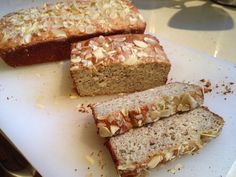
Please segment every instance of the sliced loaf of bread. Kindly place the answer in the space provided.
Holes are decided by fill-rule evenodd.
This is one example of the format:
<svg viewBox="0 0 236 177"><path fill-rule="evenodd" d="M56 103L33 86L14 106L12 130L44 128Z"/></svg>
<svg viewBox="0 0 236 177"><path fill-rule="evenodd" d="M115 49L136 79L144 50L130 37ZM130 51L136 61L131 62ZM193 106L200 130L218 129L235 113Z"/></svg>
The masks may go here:
<svg viewBox="0 0 236 177"><path fill-rule="evenodd" d="M176 82L144 91L135 93L119 98L104 102L91 105L91 107L96 124L98 128L98 132L101 137L110 137L116 135L121 134L135 127L140 127L145 124L153 122L158 120L161 118L168 117L178 112L183 112L191 110L197 107L203 103L204 96L201 87L195 85L183 83L178 83Z"/></svg>
<svg viewBox="0 0 236 177"><path fill-rule="evenodd" d="M200 107L188 112L174 115L168 118L160 120L156 122L140 128L134 129L121 135L110 138L107 143L108 148L110 151L119 173L123 177L137 176L141 172L146 169L150 169L155 167L159 164L164 163L182 155L191 153L199 149L211 139L217 137L224 124L223 118L211 112L206 107Z"/></svg>
<svg viewBox="0 0 236 177"><path fill-rule="evenodd" d="M71 67L70 69L72 78L76 88L80 96L98 95L120 93L129 93L137 91L141 91L166 84L171 65L164 51L157 38L148 34L122 34L124 35L102 36L97 37L72 45L71 60Z"/></svg>

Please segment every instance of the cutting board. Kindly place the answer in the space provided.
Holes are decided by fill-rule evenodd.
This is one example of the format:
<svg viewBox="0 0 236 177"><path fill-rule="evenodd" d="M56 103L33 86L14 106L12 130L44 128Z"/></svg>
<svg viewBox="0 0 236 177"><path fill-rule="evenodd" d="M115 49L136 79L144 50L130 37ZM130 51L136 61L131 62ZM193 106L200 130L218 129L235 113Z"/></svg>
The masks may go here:
<svg viewBox="0 0 236 177"><path fill-rule="evenodd" d="M32 164L44 177L113 177L117 176L116 171L110 156L104 145L104 140L97 135L95 126L90 112L86 113L82 113L77 110L81 104L87 105L87 104L110 99L120 95L89 97L78 97L73 89L73 86L69 71L69 62L67 61L15 68L11 68L1 61L0 66L0 127L3 131L11 140ZM165 177L173 176L178 177L216 177L225 176L236 158L236 142L235 138L236 132L236 92L224 94L226 85L233 91L236 89L236 66L194 50L184 47L158 36L171 62L172 66L169 78L169 82L178 81L188 82L202 85L201 79L211 80L213 91L205 95L205 105L209 107L212 111L224 117L226 123L220 136L212 141L196 154L186 156L152 170L150 170L150 177L158 176ZM235 82L232 86L230 82ZM175 169L177 166L180 170Z"/></svg>

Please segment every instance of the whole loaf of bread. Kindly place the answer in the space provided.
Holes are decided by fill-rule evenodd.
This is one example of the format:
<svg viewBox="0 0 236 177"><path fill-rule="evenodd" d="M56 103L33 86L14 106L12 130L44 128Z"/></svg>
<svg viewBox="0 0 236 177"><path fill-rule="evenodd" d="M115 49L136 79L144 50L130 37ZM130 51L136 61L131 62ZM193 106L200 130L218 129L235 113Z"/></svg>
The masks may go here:
<svg viewBox="0 0 236 177"><path fill-rule="evenodd" d="M95 36L128 33L143 33L146 25L142 17L135 6L128 0L88 0L84 1L80 0L76 0L72 1L68 1L44 4L42 7L37 7L19 11L5 15L0 20L0 55L6 63L12 66L29 65L38 63L62 60L70 58L70 47L71 43L87 39Z"/></svg>

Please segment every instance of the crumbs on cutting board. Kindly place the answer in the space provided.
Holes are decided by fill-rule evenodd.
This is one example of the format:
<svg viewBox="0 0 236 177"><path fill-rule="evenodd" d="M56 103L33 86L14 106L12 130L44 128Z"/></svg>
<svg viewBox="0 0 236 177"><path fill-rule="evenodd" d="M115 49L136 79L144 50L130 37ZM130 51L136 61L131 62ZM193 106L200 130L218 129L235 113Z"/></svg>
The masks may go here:
<svg viewBox="0 0 236 177"><path fill-rule="evenodd" d="M184 167L182 164L178 163L179 164L176 164L174 168L166 170L169 172L173 174L174 174L179 171Z"/></svg>
<svg viewBox="0 0 236 177"><path fill-rule="evenodd" d="M222 81L220 84L220 82L215 84L211 84L213 83L208 79L201 79L200 82L201 82L203 87L204 93L208 93L212 91L213 89L218 95L220 94L225 96L229 95L227 94L232 94L234 93L233 88L233 86L236 84L233 82L228 82ZM224 98L226 101L226 97ZM226 79L229 77L224 78Z"/></svg>
<svg viewBox="0 0 236 177"><path fill-rule="evenodd" d="M76 106L76 110L79 112L84 113L89 113L90 109L89 103L88 105L83 104L79 104Z"/></svg>

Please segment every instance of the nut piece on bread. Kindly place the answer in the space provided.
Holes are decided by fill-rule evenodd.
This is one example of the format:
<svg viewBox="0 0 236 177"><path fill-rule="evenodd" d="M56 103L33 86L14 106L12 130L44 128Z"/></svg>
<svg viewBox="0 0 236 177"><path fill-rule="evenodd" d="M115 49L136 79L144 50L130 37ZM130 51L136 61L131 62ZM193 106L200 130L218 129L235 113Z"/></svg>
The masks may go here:
<svg viewBox="0 0 236 177"><path fill-rule="evenodd" d="M105 94L126 93L144 90L166 84L168 74L170 70L170 63L159 42L155 37L147 34L123 34L125 35L103 36L96 37L89 40L83 41L73 45L71 57L71 67L70 69L73 80L79 95L84 96L101 95Z"/></svg>
<svg viewBox="0 0 236 177"><path fill-rule="evenodd" d="M94 119L97 126L99 135L103 137L110 137L116 135L121 134L135 127L140 127L148 123L154 122L162 118L168 117L179 112L185 112L193 109L203 104L204 97L203 92L201 87L196 85L175 82L162 86L140 92L135 93L108 101L91 105L90 106L92 110Z"/></svg>
<svg viewBox="0 0 236 177"><path fill-rule="evenodd" d="M156 122L140 128L134 129L121 135L110 138L107 144L108 148L110 151L119 173L122 177L127 177L136 176L144 170L153 168L162 163L164 163L176 158L185 154L189 154L200 149L205 144L210 140L218 136L224 124L223 118L211 112L206 107L200 107L188 112L174 115L168 118L160 120Z"/></svg>
<svg viewBox="0 0 236 177"><path fill-rule="evenodd" d="M88 0L84 1L80 0L73 0L54 3L47 3L42 6L19 11L5 15L0 20L0 55L6 63L12 66L28 65L45 62L70 59L70 51L71 43L91 38L95 36L128 33L143 33L145 29L146 25L141 15L133 4L128 0L102 0L98 1L94 0Z"/></svg>

